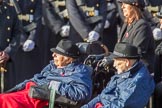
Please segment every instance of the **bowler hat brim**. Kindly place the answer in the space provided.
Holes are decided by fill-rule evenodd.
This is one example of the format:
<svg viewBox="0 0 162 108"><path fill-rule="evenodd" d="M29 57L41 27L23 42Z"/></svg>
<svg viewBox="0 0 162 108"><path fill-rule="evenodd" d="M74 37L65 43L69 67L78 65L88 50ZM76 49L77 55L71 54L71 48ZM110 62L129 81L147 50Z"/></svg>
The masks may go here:
<svg viewBox="0 0 162 108"><path fill-rule="evenodd" d="M120 3L125 3L129 4L131 3L127 0L116 0Z"/></svg>
<svg viewBox="0 0 162 108"><path fill-rule="evenodd" d="M78 58L79 56L74 55L70 55L66 53L64 53L60 51L55 48L51 48L50 51L53 52L54 52L61 55L74 58Z"/></svg>
<svg viewBox="0 0 162 108"><path fill-rule="evenodd" d="M139 56L122 56L112 53L110 53L110 58L114 59L121 58L134 59L139 59L141 57Z"/></svg>

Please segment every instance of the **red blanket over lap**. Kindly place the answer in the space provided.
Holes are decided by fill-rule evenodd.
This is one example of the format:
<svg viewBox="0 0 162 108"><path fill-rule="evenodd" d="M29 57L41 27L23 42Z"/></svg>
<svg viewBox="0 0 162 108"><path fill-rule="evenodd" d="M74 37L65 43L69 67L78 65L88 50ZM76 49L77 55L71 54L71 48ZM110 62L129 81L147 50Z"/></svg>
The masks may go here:
<svg viewBox="0 0 162 108"><path fill-rule="evenodd" d="M26 85L25 89L20 91L6 94L0 94L0 108L42 108L47 105L48 105L48 101L41 100L30 98L28 95L29 90L30 86L34 85L36 84L32 82L28 82Z"/></svg>

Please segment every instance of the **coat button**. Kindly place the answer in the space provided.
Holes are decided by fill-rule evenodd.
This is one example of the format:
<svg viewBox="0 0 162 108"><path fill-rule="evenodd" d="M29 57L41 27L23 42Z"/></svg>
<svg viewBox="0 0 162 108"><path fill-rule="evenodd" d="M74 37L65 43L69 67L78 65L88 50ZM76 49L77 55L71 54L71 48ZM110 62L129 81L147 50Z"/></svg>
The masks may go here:
<svg viewBox="0 0 162 108"><path fill-rule="evenodd" d="M6 5L5 7L4 5L4 9L7 9Z"/></svg>
<svg viewBox="0 0 162 108"><path fill-rule="evenodd" d="M10 39L8 38L5 40L8 42L10 42Z"/></svg>
<svg viewBox="0 0 162 108"><path fill-rule="evenodd" d="M7 19L10 19L10 16L7 16Z"/></svg>
<svg viewBox="0 0 162 108"><path fill-rule="evenodd" d="M12 29L9 27L6 29L9 31Z"/></svg>
<svg viewBox="0 0 162 108"><path fill-rule="evenodd" d="M30 12L33 13L33 9L31 9Z"/></svg>

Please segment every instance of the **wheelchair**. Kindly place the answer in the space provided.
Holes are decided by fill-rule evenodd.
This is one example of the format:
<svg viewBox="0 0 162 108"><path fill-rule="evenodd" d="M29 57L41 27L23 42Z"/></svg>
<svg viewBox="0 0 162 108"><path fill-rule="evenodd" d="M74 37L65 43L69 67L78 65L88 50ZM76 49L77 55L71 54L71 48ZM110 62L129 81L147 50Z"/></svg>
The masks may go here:
<svg viewBox="0 0 162 108"><path fill-rule="evenodd" d="M83 56L80 58L84 61L82 62L87 65L92 67L93 68L92 79L93 83L93 87L92 98L98 95L105 87L109 81L111 77L112 76L113 76L116 70L115 69L113 66L113 62L109 63L106 65L101 65L104 57L109 55L109 52L106 46L101 43L102 42L97 41L96 42L90 43L77 43L77 45L79 48ZM56 94L55 100L54 102L50 100L49 101L49 106L54 103L55 104L51 106L54 106L56 108L79 108L83 105L87 103L88 102L76 102L67 98L62 96L57 96ZM53 107L48 107L51 108ZM47 106L46 108L48 108Z"/></svg>

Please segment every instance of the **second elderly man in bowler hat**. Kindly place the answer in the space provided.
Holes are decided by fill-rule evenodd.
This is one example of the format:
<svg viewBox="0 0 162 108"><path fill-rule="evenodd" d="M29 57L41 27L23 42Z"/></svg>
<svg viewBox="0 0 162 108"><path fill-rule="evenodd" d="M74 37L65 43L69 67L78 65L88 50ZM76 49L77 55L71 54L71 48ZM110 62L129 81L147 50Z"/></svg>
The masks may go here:
<svg viewBox="0 0 162 108"><path fill-rule="evenodd" d="M0 108L11 108L14 106L17 108L42 108L47 105L48 105L48 101L39 99L33 98L28 95L30 87L34 85L35 86L40 86L46 84L47 84L48 88L54 88L57 94L65 97L70 99L74 101L84 101L90 99L92 91L92 82L91 78L92 68L79 62L78 57L79 59L80 53L78 47L69 40L61 40L56 47L57 48L53 48L50 50L54 53L52 54L53 60L40 72L42 73L35 74L34 77L19 84L15 86L17 92L13 92L4 94L0 94Z"/></svg>
<svg viewBox="0 0 162 108"><path fill-rule="evenodd" d="M117 70L117 74L112 77L110 81L107 85L105 89L101 92L102 93L93 99L87 104L81 107L84 108L144 108L146 105L150 97L154 90L155 85L154 82L153 78L150 75L147 68L146 67L140 60L139 56L137 52L137 48L134 46L130 44L126 43L117 43L114 50L113 54L109 56L113 56L114 60L114 66Z"/></svg>

